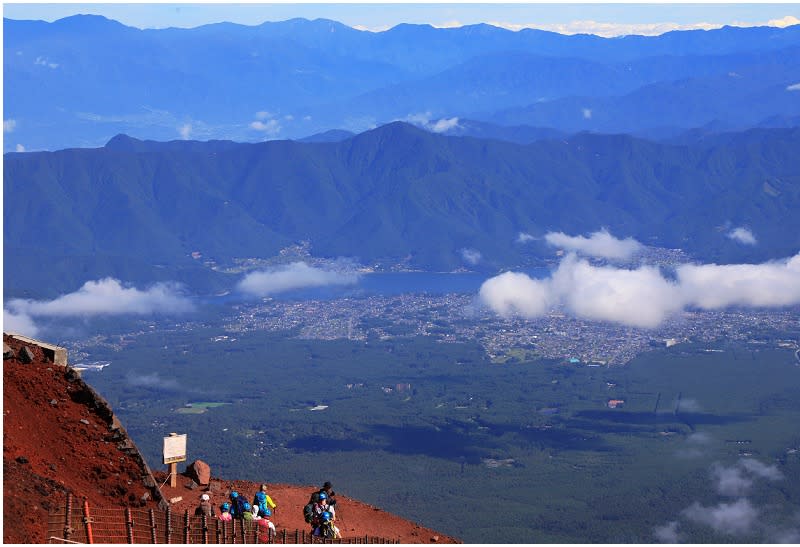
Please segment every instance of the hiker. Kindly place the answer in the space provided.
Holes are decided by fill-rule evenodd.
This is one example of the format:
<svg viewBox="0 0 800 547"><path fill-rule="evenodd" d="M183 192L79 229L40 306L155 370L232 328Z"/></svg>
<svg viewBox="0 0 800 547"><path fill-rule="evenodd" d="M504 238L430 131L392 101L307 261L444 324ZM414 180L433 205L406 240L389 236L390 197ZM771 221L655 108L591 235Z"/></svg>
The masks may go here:
<svg viewBox="0 0 800 547"><path fill-rule="evenodd" d="M253 505L259 508L259 516L264 517L270 517L276 509L277 505L267 493L265 489L266 485L262 485L262 488L254 495Z"/></svg>
<svg viewBox="0 0 800 547"><path fill-rule="evenodd" d="M326 495L328 500L328 505L332 506L336 505L335 493L332 489L332 485L330 481L326 481L323 485L319 492L322 493L323 491Z"/></svg>
<svg viewBox="0 0 800 547"><path fill-rule="evenodd" d="M210 501L210 496L207 494L202 494L201 499L199 506L195 509L195 516L200 516L205 515L209 517L214 517L214 510L212 505Z"/></svg>
<svg viewBox="0 0 800 547"><path fill-rule="evenodd" d="M227 522L232 520L232 515L231 517L230 510L231 506L228 502L224 502L221 506L220 520Z"/></svg>
<svg viewBox="0 0 800 547"><path fill-rule="evenodd" d="M320 496L319 492L313 492L308 502L303 509L303 514L305 522L311 526L312 531L317 528L318 524L317 511Z"/></svg>
<svg viewBox="0 0 800 547"><path fill-rule="evenodd" d="M242 513L242 521L243 531L245 534L249 533L252 529L254 517L251 505L245 501L242 505L243 512Z"/></svg>
<svg viewBox="0 0 800 547"><path fill-rule="evenodd" d="M234 519L241 520L245 511L244 506L245 503L242 497L240 497L237 491L232 491L230 495L231 503L230 511L231 515Z"/></svg>
<svg viewBox="0 0 800 547"><path fill-rule="evenodd" d="M275 535L276 531L275 525L271 521L268 517L266 518L261 518L257 520L259 542L264 543L271 543L270 537Z"/></svg>
<svg viewBox="0 0 800 547"><path fill-rule="evenodd" d="M331 539L340 538L340 532L333 522L333 516L330 511L325 510L320 515L319 526L313 531L313 535Z"/></svg>

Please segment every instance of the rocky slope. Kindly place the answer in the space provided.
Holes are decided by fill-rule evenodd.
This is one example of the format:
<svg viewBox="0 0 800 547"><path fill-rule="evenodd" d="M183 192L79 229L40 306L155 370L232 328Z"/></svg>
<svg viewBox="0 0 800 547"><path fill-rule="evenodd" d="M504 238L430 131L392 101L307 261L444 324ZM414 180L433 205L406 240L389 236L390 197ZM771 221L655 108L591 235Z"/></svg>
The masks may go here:
<svg viewBox="0 0 800 547"><path fill-rule="evenodd" d="M217 507L233 489L251 498L260 485L244 481L224 480L212 476L209 486L198 487L187 476L179 476L177 488L170 488L163 474L152 475L122 426L116 421L110 408L71 368L55 365L38 346L4 335L3 388L3 543L42 543L47 541L48 512L63 505L68 492L80 498L85 497L94 508L119 506L155 508L179 497L172 505L173 511L195 510L202 492L208 491ZM338 493L339 526L345 537L377 536L406 543L458 542L453 539ZM270 496L279 504L274 520L279 530L285 528L291 531L307 528L302 516L302 508L315 488L268 483Z"/></svg>

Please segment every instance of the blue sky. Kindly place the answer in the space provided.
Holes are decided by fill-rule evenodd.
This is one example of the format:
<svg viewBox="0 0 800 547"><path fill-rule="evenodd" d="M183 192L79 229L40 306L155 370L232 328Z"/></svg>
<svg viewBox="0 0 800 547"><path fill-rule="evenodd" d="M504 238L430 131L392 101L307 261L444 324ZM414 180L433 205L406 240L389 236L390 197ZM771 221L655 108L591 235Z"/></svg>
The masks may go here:
<svg viewBox="0 0 800 547"><path fill-rule="evenodd" d="M169 3L147 4L114 3L76 4L23 4L5 3L3 16L14 19L40 19L48 21L79 13L99 14L139 28L190 27L224 21L253 25L268 21L279 21L297 17L334 19L350 26L367 30L380 31L400 23L427 23L436 26L454 26L484 22L513 29L531 27L570 33L583 32L611 35L634 33L655 34L675 29L692 28L715 28L725 24L748 26L771 23L782 25L800 23L800 4L687 4L677 3L655 4L615 4L593 3L588 4L500 3L470 4L448 3L442 4L401 3L363 4L311 3L243 4L179 4Z"/></svg>

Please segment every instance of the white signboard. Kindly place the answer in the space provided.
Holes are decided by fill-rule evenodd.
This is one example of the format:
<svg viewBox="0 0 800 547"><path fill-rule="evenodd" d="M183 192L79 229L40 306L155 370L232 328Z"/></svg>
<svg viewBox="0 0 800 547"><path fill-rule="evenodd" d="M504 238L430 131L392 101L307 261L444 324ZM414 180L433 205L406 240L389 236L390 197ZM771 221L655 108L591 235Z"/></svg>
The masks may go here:
<svg viewBox="0 0 800 547"><path fill-rule="evenodd" d="M186 448L187 444L187 435L185 434L181 435L173 434L167 437L164 437L163 454L164 464L169 464L184 461L187 459L187 452Z"/></svg>

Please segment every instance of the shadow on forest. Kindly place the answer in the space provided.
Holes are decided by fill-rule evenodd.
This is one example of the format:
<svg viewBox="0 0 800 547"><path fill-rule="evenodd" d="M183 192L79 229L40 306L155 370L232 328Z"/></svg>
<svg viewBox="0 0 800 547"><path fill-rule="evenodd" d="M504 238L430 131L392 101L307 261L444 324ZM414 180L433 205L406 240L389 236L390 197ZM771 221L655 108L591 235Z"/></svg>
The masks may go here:
<svg viewBox="0 0 800 547"><path fill-rule="evenodd" d="M584 410L576 413L574 417L597 422L598 428L603 427L602 422L611 422L617 424L648 425L656 425L660 426L672 424L713 425L727 425L747 421L750 417L739 415L731 415L725 416L703 413L692 413L680 412L676 414L671 413L635 412L622 412L611 410Z"/></svg>

